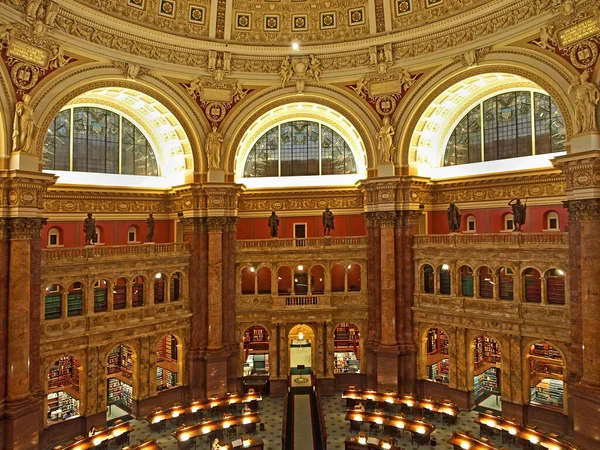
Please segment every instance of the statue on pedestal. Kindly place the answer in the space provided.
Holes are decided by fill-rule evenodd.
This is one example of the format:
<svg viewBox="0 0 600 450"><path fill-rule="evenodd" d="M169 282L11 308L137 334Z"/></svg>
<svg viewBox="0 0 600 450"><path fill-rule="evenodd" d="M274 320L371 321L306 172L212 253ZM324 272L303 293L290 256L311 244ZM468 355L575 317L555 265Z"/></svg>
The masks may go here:
<svg viewBox="0 0 600 450"><path fill-rule="evenodd" d="M512 231L522 231L521 228L525 223L526 215L526 204L522 204L519 198L514 198L507 204L512 207L514 230Z"/></svg>
<svg viewBox="0 0 600 450"><path fill-rule="evenodd" d="M394 130L392 126L389 122L389 116L384 116L383 120L382 125L376 136L378 144L378 150L380 157L380 163L384 163L391 162L391 150L393 146L392 136L394 135Z"/></svg>
<svg viewBox="0 0 600 450"><path fill-rule="evenodd" d="M223 142L223 138L221 133L217 131L217 127L213 125L212 130L208 135L207 139L206 150L209 166L210 169L220 169L221 143Z"/></svg>
<svg viewBox="0 0 600 450"><path fill-rule="evenodd" d="M155 220L153 217L153 213L149 213L149 217L146 220L147 227L147 231L146 242L152 242L153 238L154 231L155 225Z"/></svg>
<svg viewBox="0 0 600 450"><path fill-rule="evenodd" d="M268 224L270 228L270 233L271 237L277 237L278 235L279 219L274 210L272 213L268 220Z"/></svg>
<svg viewBox="0 0 600 450"><path fill-rule="evenodd" d="M448 224L449 230L452 232L456 232L460 231L461 221L461 216L459 208L452 202L447 210Z"/></svg>
<svg viewBox="0 0 600 450"><path fill-rule="evenodd" d="M30 97L28 94L24 94L21 101L16 104L13 125L12 141L13 141L12 151L15 152L31 153L31 146L35 124L34 121L33 109L30 105Z"/></svg>
<svg viewBox="0 0 600 450"><path fill-rule="evenodd" d="M570 95L575 94L575 120L577 132L595 131L599 130L596 123L596 108L600 100L600 91L594 84L588 81L590 71L584 71L579 77L575 77L568 91Z"/></svg>
<svg viewBox="0 0 600 450"><path fill-rule="evenodd" d="M323 212L322 217L322 221L324 229L324 236L330 236L331 234L331 230L334 229L334 217L333 213L329 210L329 207L326 207L326 210Z"/></svg>
<svg viewBox="0 0 600 450"><path fill-rule="evenodd" d="M84 221L83 231L85 232L86 245L93 245L93 243L95 232L95 220L92 216L91 212L87 214L87 218Z"/></svg>

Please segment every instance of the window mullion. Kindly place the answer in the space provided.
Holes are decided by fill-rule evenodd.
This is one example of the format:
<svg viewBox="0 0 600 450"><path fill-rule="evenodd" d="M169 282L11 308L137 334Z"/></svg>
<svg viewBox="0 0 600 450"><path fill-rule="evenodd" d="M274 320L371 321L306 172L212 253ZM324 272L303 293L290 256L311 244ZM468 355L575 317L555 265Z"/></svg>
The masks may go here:
<svg viewBox="0 0 600 450"><path fill-rule="evenodd" d="M123 126L122 121L123 119L121 115L119 115L119 130L118 159L118 174L122 174L122 140Z"/></svg>
<svg viewBox="0 0 600 450"><path fill-rule="evenodd" d="M482 101L479 105L480 118L481 140L480 138L481 146L481 162L485 162L485 139L484 118L484 114L483 103Z"/></svg>
<svg viewBox="0 0 600 450"><path fill-rule="evenodd" d="M532 142L531 154L534 155L536 154L536 139L535 116L535 98L534 93L532 90L530 93L530 100L531 108L530 106L531 128L531 134L532 138L531 142Z"/></svg>
<svg viewBox="0 0 600 450"><path fill-rule="evenodd" d="M278 145L278 177L281 177L281 124L279 124L278 127L278 141L277 139Z"/></svg>
<svg viewBox="0 0 600 450"><path fill-rule="evenodd" d="M69 170L73 172L73 138L74 132L73 134L74 127L73 129L74 121L74 108L70 108L70 126L69 133L70 137L69 142Z"/></svg>

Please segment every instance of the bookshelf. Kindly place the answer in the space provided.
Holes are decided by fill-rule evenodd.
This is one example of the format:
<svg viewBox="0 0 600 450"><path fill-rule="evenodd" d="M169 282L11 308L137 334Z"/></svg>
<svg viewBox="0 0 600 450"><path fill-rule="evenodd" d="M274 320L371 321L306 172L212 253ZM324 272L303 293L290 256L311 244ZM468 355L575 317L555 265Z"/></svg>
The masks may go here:
<svg viewBox="0 0 600 450"><path fill-rule="evenodd" d="M547 298L548 304L552 304L565 305L565 284L564 277L549 276L547 279Z"/></svg>
<svg viewBox="0 0 600 450"><path fill-rule="evenodd" d="M132 287L132 307L139 307L143 306L144 302L144 281L141 276L137 276L134 280Z"/></svg>
<svg viewBox="0 0 600 450"><path fill-rule="evenodd" d="M265 328L258 326L251 326L245 331L244 338L244 349L246 353L246 357L250 353L268 353L269 347L269 336Z"/></svg>
<svg viewBox="0 0 600 450"><path fill-rule="evenodd" d="M94 311L95 313L107 311L107 288L95 287L94 290Z"/></svg>
<svg viewBox="0 0 600 450"><path fill-rule="evenodd" d="M132 409L132 386L120 379L115 377L112 377L107 379L107 403L110 405L115 404L130 412Z"/></svg>
<svg viewBox="0 0 600 450"><path fill-rule="evenodd" d="M359 362L354 352L352 351L348 351L346 352L334 352L334 373L359 373Z"/></svg>
<svg viewBox="0 0 600 450"><path fill-rule="evenodd" d="M48 390L53 390L67 386L72 388L75 392L79 390L79 362L75 357L61 357L50 369L48 375Z"/></svg>
<svg viewBox="0 0 600 450"><path fill-rule="evenodd" d="M132 379L132 350L128 346L120 345L110 353L107 362L107 370L108 374L119 373L126 378Z"/></svg>
<svg viewBox="0 0 600 450"><path fill-rule="evenodd" d="M466 297L474 297L474 283L472 270L468 267L461 267L462 295Z"/></svg>
<svg viewBox="0 0 600 450"><path fill-rule="evenodd" d="M61 317L62 308L61 307L61 292L51 292L46 295L45 300L45 319L47 320L59 318Z"/></svg>
<svg viewBox="0 0 600 450"><path fill-rule="evenodd" d="M490 395L496 393L500 393L500 369L492 367L474 377L474 402L477 404L484 400Z"/></svg>
<svg viewBox="0 0 600 450"><path fill-rule="evenodd" d="M126 285L115 285L113 291L113 309L115 310L124 309L126 306L126 289L127 289Z"/></svg>
<svg viewBox="0 0 600 450"><path fill-rule="evenodd" d="M83 314L83 289L78 289L68 293L67 298L67 317L75 316L79 316Z"/></svg>
<svg viewBox="0 0 600 450"><path fill-rule="evenodd" d="M164 276L161 275L159 278L155 278L154 285L154 303L163 303L165 300L165 287Z"/></svg>
<svg viewBox="0 0 600 450"><path fill-rule="evenodd" d="M485 362L495 364L501 362L501 348L493 338L484 335L475 339L474 344L474 364L475 368L482 366Z"/></svg>
<svg viewBox="0 0 600 450"><path fill-rule="evenodd" d="M440 294L446 295L450 295L451 293L451 278L450 271L448 270L441 270L440 273L439 277L440 281Z"/></svg>
<svg viewBox="0 0 600 450"><path fill-rule="evenodd" d="M533 303L541 303L541 281L538 272L532 269L529 269L529 272L526 272L525 279L525 301Z"/></svg>
<svg viewBox="0 0 600 450"><path fill-rule="evenodd" d="M563 408L564 389L564 381L550 378L545 378L535 386L531 388L531 403L535 403L554 407Z"/></svg>
<svg viewBox="0 0 600 450"><path fill-rule="evenodd" d="M47 397L47 418L50 423L78 416L79 414L79 400L68 393L64 391L50 392Z"/></svg>
<svg viewBox="0 0 600 450"><path fill-rule="evenodd" d="M177 373L162 367L158 366L157 369L156 382L157 380L157 390L159 391L169 389L177 386L178 378Z"/></svg>

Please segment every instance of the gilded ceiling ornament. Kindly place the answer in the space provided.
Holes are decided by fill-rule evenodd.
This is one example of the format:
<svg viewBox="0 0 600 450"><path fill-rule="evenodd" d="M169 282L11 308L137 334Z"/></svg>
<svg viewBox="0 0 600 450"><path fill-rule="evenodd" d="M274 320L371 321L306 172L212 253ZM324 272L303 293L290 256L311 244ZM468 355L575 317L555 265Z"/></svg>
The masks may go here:
<svg viewBox="0 0 600 450"><path fill-rule="evenodd" d="M545 26L540 29L540 38L534 42L544 50L554 51L557 45L556 40L556 35L555 30L553 25L548 25L550 26Z"/></svg>
<svg viewBox="0 0 600 450"><path fill-rule="evenodd" d="M464 66L475 66L486 54L490 52L490 47L483 47L478 49L472 49L462 54L455 57L454 61L460 63Z"/></svg>
<svg viewBox="0 0 600 450"><path fill-rule="evenodd" d="M574 95L575 99L575 115L576 133L591 131L597 131L598 129L596 122L596 109L600 99L600 91L594 83L587 81L590 75L590 71L584 71L582 74L575 76L569 90L569 95Z"/></svg>
<svg viewBox="0 0 600 450"><path fill-rule="evenodd" d="M147 67L142 67L139 65L131 62L125 61L126 62L120 61L113 61L113 65L120 70L123 75L130 79L134 79L142 77L150 71Z"/></svg>

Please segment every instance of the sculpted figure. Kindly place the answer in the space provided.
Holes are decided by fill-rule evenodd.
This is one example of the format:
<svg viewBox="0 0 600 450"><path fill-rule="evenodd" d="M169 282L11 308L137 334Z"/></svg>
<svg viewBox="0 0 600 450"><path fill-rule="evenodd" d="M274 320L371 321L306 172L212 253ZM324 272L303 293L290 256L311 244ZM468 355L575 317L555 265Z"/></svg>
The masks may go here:
<svg viewBox="0 0 600 450"><path fill-rule="evenodd" d="M54 44L51 47L51 55L49 61L49 67L56 69L62 67L68 63L72 59L64 55L64 52L61 46Z"/></svg>
<svg viewBox="0 0 600 450"><path fill-rule="evenodd" d="M310 58L308 70L309 75L313 77L315 81L320 82L320 78L322 71L322 66L320 62L314 55L310 55Z"/></svg>
<svg viewBox="0 0 600 450"><path fill-rule="evenodd" d="M146 242L152 242L155 226L155 220L153 217L153 213L149 213L149 217L146 219L147 231Z"/></svg>
<svg viewBox="0 0 600 450"><path fill-rule="evenodd" d="M596 107L600 99L600 91L594 84L588 81L590 71L585 71L578 77L576 76L568 91L570 95L575 94L575 119L577 128L577 132L597 131L596 116Z"/></svg>
<svg viewBox="0 0 600 450"><path fill-rule="evenodd" d="M269 216L268 224L270 228L270 233L271 237L277 237L278 235L279 219L274 210L272 213L270 217Z"/></svg>
<svg viewBox="0 0 600 450"><path fill-rule="evenodd" d="M281 81L282 85L282 89L289 82L293 74L291 62L289 56L286 56L282 62L282 63L279 70L280 72Z"/></svg>
<svg viewBox="0 0 600 450"><path fill-rule="evenodd" d="M93 240L95 232L95 220L92 216L91 212L87 214L87 218L84 221L84 225L83 230L85 234L86 244L87 245L93 245Z"/></svg>
<svg viewBox="0 0 600 450"><path fill-rule="evenodd" d="M208 135L207 139L206 150L208 160L210 169L218 169L220 166L220 161L221 143L223 142L223 138L221 133L217 131L217 127L213 124L212 131Z"/></svg>
<svg viewBox="0 0 600 450"><path fill-rule="evenodd" d="M12 151L15 152L20 151L26 153L30 153L32 140L34 129L34 119L32 107L29 105L30 101L30 97L28 94L24 94L21 101L16 104L13 125L13 133L12 137L13 143Z"/></svg>
<svg viewBox="0 0 600 450"><path fill-rule="evenodd" d="M459 208L452 202L447 210L448 224L450 232L457 232L460 230L461 222L461 216Z"/></svg>
<svg viewBox="0 0 600 450"><path fill-rule="evenodd" d="M402 69L400 81L404 88L404 90L408 90L414 83L415 81L414 77L411 77L410 73L406 69Z"/></svg>
<svg viewBox="0 0 600 450"><path fill-rule="evenodd" d="M378 150L380 157L380 162L383 163L387 162L391 162L392 137L395 133L393 127L390 125L388 116L384 116L382 125L380 129L377 134Z"/></svg>
<svg viewBox="0 0 600 450"><path fill-rule="evenodd" d="M361 78L357 81L356 87L352 87L353 90L360 96L364 98L366 98L366 94L367 88L365 77Z"/></svg>
<svg viewBox="0 0 600 450"><path fill-rule="evenodd" d="M525 223L526 215L526 204L522 204L519 198L514 198L507 204L512 207L514 230L512 231L522 231L521 228Z"/></svg>
<svg viewBox="0 0 600 450"><path fill-rule="evenodd" d="M42 0L30 0L27 2L26 13L27 17L29 18L36 19L38 14L38 11L42 3Z"/></svg>
<svg viewBox="0 0 600 450"><path fill-rule="evenodd" d="M333 213L329 210L329 207L326 207L326 210L323 212L322 217L322 221L324 229L324 236L331 235L331 230L334 229L334 217Z"/></svg>
<svg viewBox="0 0 600 450"><path fill-rule="evenodd" d="M540 31L540 39L538 45L542 48L546 50L554 51L556 44L555 40L554 27L555 26L551 25L547 27L542 27Z"/></svg>
<svg viewBox="0 0 600 450"><path fill-rule="evenodd" d="M58 4L52 1L49 1L47 5L45 13L44 22L46 25L51 27L54 26L55 21L58 14L59 7Z"/></svg>

